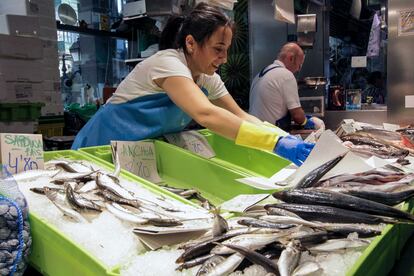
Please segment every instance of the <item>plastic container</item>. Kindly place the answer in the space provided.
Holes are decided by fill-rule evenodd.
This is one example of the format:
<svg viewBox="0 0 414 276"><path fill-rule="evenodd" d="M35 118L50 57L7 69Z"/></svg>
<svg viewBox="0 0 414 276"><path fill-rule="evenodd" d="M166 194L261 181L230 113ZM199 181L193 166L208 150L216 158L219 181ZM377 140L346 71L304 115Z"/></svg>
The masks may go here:
<svg viewBox="0 0 414 276"><path fill-rule="evenodd" d="M17 121L33 121L37 120L40 116L41 112L41 107L44 106L44 103L0 103L0 121L6 122Z"/></svg>
<svg viewBox="0 0 414 276"><path fill-rule="evenodd" d="M65 126L64 119L63 115L61 116L50 116L40 117L38 123L38 127L37 132L42 135L46 137L58 136L62 136L64 127Z"/></svg>
<svg viewBox="0 0 414 276"><path fill-rule="evenodd" d="M107 267L87 252L67 238L63 233L34 214L29 214L29 218L33 243L32 244L32 251L30 257L30 263L33 267L44 275L57 275L61 276L84 275L119 275L119 266L111 267ZM76 151L69 150L65 151L44 152L45 161L58 158L65 158L75 160L87 160L99 165L105 169L113 171L113 165L91 158L86 155ZM188 204L193 204L182 198L161 189L157 186L139 178L127 172L123 171L120 175L127 180L136 182L150 190L156 193L171 197Z"/></svg>
<svg viewBox="0 0 414 276"><path fill-rule="evenodd" d="M291 162L269 151L259 150L237 145L232 141L216 134L206 129L204 129L199 131L207 140L217 155L211 159L211 160L227 167L242 171L250 175L269 177L276 173L283 168L290 164Z"/></svg>
<svg viewBox="0 0 414 276"><path fill-rule="evenodd" d="M212 203L216 205L228 200L240 194L250 194L269 193L269 191L260 190L238 182L236 179L251 176L251 175L222 165L214 161L203 158L188 151L162 141L153 140L148 141L154 141L157 163L158 172L160 176L168 186L180 188L195 188L207 199ZM98 158L112 163L112 156L110 146L99 146L78 149L80 151L88 154L93 158Z"/></svg>

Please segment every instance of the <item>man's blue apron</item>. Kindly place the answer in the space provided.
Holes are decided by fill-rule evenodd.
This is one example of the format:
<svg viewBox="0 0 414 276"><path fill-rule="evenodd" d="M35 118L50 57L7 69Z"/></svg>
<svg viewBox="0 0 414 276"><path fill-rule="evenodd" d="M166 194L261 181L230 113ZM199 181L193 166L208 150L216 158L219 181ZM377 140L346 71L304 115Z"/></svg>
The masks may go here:
<svg viewBox="0 0 414 276"><path fill-rule="evenodd" d="M71 149L77 149L83 147L106 145L110 144L110 140L135 141L160 136L164 134L182 131L192 119L172 102L166 93L159 93L152 95L143 96L128 102L119 104L114 104L108 103L101 107L98 111L81 130L77 135ZM203 87L202 91L207 95L207 92Z"/></svg>
<svg viewBox="0 0 414 276"><path fill-rule="evenodd" d="M289 132L291 129L291 116L289 110L286 115L275 122L274 123L275 125L284 130ZM276 65L271 67L269 66L263 68L259 74L259 78L262 78L265 74L274 69L279 68L283 68L283 67L279 65Z"/></svg>

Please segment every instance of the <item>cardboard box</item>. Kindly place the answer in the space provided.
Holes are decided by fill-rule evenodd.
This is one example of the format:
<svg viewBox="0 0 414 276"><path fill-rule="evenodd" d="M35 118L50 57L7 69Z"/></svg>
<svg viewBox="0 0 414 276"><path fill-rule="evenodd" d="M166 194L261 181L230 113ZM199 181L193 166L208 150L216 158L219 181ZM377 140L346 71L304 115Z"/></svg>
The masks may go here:
<svg viewBox="0 0 414 276"><path fill-rule="evenodd" d="M18 58L25 59L43 59L43 51L42 42L40 39L33 37L25 37L10 35L6 35L0 34L0 57Z"/></svg>
<svg viewBox="0 0 414 276"><path fill-rule="evenodd" d="M42 69L42 64L37 60L10 59L6 58L0 58L0 72L3 76L4 81L9 82L42 82L43 78Z"/></svg>
<svg viewBox="0 0 414 276"><path fill-rule="evenodd" d="M0 14L9 14L29 16L32 15L38 15L39 11L39 7L37 1L38 0L1 0L0 3Z"/></svg>
<svg viewBox="0 0 414 276"><path fill-rule="evenodd" d="M0 101L5 102L45 102L45 97L43 89L43 83L21 82L4 82L0 77Z"/></svg>
<svg viewBox="0 0 414 276"><path fill-rule="evenodd" d="M0 14L0 34L5 34L23 36L37 37L39 30L39 21L37 17L33 16L14 15L6 14Z"/></svg>
<svg viewBox="0 0 414 276"><path fill-rule="evenodd" d="M0 120L0 128L2 132L15 133L36 133L38 129L38 123L37 121L17 122L1 122Z"/></svg>
<svg viewBox="0 0 414 276"><path fill-rule="evenodd" d="M64 107L62 103L58 104L46 104L46 105L42 107L41 111L41 115L43 116L58 115L63 115Z"/></svg>
<svg viewBox="0 0 414 276"><path fill-rule="evenodd" d="M47 104L51 103L52 104L62 105L62 96L60 92L61 91L43 91L43 93L44 103Z"/></svg>

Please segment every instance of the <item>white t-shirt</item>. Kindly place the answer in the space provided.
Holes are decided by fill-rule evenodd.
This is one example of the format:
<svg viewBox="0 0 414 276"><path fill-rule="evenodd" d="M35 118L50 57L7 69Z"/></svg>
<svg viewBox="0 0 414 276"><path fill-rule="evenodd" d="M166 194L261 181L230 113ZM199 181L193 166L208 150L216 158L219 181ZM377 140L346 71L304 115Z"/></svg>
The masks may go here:
<svg viewBox="0 0 414 276"><path fill-rule="evenodd" d="M250 91L249 104L250 104L249 113L264 121L267 121L273 124L278 120L284 117L290 109L301 107L298 92L297 82L292 72L285 68L284 64L280 60L275 60L273 64L270 65L266 68L270 68L277 65L281 67L270 70L263 76L260 79L258 73L252 83L252 87Z"/></svg>
<svg viewBox="0 0 414 276"><path fill-rule="evenodd" d="M118 104L127 102L143 96L159 93L167 93L153 81L156 79L177 76L186 77L193 80L190 69L188 68L183 50L167 49L158 52L137 65L120 84L112 97L108 99L108 103ZM197 81L197 85L201 88L205 88L208 92L208 98L211 100L217 99L229 93L219 75L215 73L212 75L201 74Z"/></svg>

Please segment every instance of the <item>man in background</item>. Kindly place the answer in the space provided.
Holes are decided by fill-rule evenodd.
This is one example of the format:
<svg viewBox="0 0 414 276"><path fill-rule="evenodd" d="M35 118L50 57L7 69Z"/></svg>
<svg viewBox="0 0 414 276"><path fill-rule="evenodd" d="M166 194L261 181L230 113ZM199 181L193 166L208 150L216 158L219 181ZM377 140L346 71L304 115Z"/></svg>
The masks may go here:
<svg viewBox="0 0 414 276"><path fill-rule="evenodd" d="M304 53L300 46L295 43L286 43L280 50L277 59L271 64L260 71L253 80L250 92L249 104L250 103L249 113L264 121L269 122L287 131L290 131L292 119L297 124L302 126L306 129L313 129L321 127L324 122L315 117L306 117L304 111L301 106L298 93L298 87L294 74L300 70L304 61Z"/></svg>

